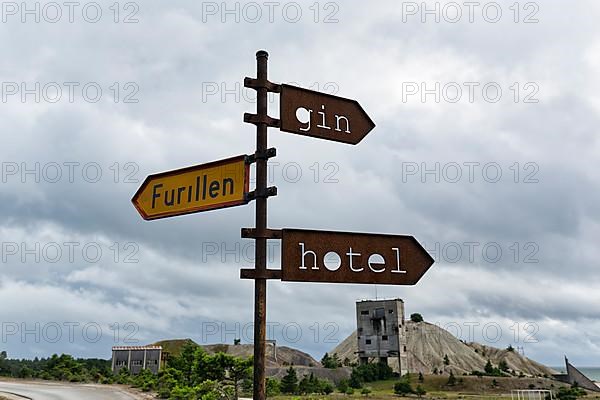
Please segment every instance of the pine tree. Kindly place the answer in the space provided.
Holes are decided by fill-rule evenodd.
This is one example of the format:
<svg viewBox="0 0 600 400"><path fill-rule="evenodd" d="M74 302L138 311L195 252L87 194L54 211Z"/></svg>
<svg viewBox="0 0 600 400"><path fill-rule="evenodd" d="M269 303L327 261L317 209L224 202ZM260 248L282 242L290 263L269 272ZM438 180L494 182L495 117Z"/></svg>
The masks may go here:
<svg viewBox="0 0 600 400"><path fill-rule="evenodd" d="M447 386L454 386L456 383L456 379L452 371L451 370L447 384Z"/></svg>
<svg viewBox="0 0 600 400"><path fill-rule="evenodd" d="M321 360L321 363L324 368L333 369L337 368L337 367L341 366L341 363L338 357L337 353L335 353L331 356L327 353L325 353L325 354Z"/></svg>
<svg viewBox="0 0 600 400"><path fill-rule="evenodd" d="M341 361L340 361L337 353L334 353L331 358L332 362L334 366L334 368L341 367L342 365Z"/></svg>
<svg viewBox="0 0 600 400"><path fill-rule="evenodd" d="M486 364L484 368L485 372L488 374L492 374L494 372L494 368L489 359L488 359Z"/></svg>
<svg viewBox="0 0 600 400"><path fill-rule="evenodd" d="M309 394L313 393L311 390L310 383L308 375L305 375L300 381L298 384L298 392L301 394Z"/></svg>
<svg viewBox="0 0 600 400"><path fill-rule="evenodd" d="M297 375L293 367L289 366L291 367L287 370L287 374L283 377L281 381L280 388L282 393L291 394L295 394L298 390L298 380Z"/></svg>
<svg viewBox="0 0 600 400"><path fill-rule="evenodd" d="M309 394L318 393L320 390L320 386L321 382L316 378L311 371L310 375L305 375L301 380L298 385L298 391L302 394Z"/></svg>
<svg viewBox="0 0 600 400"><path fill-rule="evenodd" d="M509 368L507 362L505 360L501 360L499 364L499 369L504 372L508 372Z"/></svg>

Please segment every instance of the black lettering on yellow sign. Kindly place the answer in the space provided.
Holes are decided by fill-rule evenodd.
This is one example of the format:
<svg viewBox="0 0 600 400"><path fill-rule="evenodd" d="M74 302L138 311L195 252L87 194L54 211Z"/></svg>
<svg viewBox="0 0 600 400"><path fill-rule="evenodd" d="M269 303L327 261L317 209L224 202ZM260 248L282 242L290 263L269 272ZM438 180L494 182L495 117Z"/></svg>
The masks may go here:
<svg viewBox="0 0 600 400"><path fill-rule="evenodd" d="M156 208L156 202L162 200L165 207L183 204L182 201L187 203L198 202L201 200L206 200L207 195L214 199L218 197L221 192L221 196L233 195L235 191L234 186L234 180L231 178L224 178L222 181L214 180L208 184L207 175L196 176L195 184L187 186L182 186L168 190L160 190L164 184L157 184L153 185L152 196L152 209Z"/></svg>
<svg viewBox="0 0 600 400"><path fill-rule="evenodd" d="M161 218L246 204L249 187L249 165L246 161L246 156L239 156L228 159L148 176L132 200L142 217L147 220Z"/></svg>

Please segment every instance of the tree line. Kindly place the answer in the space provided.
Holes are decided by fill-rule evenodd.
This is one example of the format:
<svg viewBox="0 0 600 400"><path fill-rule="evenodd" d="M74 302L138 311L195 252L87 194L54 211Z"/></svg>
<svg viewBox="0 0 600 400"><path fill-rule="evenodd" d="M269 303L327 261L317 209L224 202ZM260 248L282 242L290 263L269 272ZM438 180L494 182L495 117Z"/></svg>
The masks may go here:
<svg viewBox="0 0 600 400"><path fill-rule="evenodd" d="M48 358L39 358L37 357L32 360L22 359L9 359L6 352L2 351L0 354L0 376L26 379L28 378L50 380L57 380L73 382L90 382L109 383L112 376L111 367L111 362L107 360L97 359L76 359L69 355L64 354L59 356L55 354Z"/></svg>

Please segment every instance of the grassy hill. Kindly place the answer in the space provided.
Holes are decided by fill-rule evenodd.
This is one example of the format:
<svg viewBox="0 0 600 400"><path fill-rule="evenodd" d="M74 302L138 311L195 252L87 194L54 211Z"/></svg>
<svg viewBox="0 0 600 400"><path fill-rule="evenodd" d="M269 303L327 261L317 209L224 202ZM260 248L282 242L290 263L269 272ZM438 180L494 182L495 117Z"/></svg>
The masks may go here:
<svg viewBox="0 0 600 400"><path fill-rule="evenodd" d="M193 340L189 339L174 339L170 340L165 340L154 343L153 346L160 346L163 348L163 352L168 352L171 357L175 357L179 356L184 345L189 343L196 344Z"/></svg>

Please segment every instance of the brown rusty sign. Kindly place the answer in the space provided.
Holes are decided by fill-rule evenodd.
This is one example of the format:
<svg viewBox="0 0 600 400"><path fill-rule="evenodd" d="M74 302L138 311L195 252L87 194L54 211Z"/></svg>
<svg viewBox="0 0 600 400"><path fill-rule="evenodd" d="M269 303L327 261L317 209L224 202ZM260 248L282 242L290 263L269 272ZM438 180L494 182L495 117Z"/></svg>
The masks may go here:
<svg viewBox="0 0 600 400"><path fill-rule="evenodd" d="M357 144L376 126L357 101L323 93L283 84L281 88L280 109L280 129L283 131L318 138L352 144Z"/></svg>
<svg viewBox="0 0 600 400"><path fill-rule="evenodd" d="M291 229L282 229L282 281L292 281L404 285L415 285L433 263L433 259L413 236L338 232Z"/></svg>

